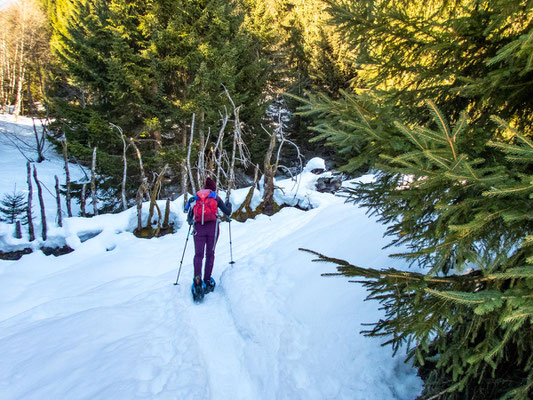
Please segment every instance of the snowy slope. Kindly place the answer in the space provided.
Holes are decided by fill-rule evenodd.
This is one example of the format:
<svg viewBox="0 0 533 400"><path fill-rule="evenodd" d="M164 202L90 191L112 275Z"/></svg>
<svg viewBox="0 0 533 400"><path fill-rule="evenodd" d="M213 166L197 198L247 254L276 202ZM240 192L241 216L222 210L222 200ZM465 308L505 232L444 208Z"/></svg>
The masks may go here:
<svg viewBox="0 0 533 400"><path fill-rule="evenodd" d="M349 260L357 265L379 267L395 266L382 248L387 242L382 236L385 229L361 209L343 203L342 199L310 190L318 177L307 171L302 177L296 199L289 194L290 189L296 190L290 181L278 182L285 190L285 197L301 204L306 201L315 207L308 212L288 207L272 217L260 216L245 223L231 222L234 265L230 265L229 225L222 222L213 275L217 282L217 289L198 305L191 301L193 243L189 240L178 286L173 286L188 229L184 224L175 234L152 240L136 239L128 229L135 223L133 209L121 214L88 219L74 218L57 235L63 234L76 250L58 258L35 252L16 262L0 261L0 399L366 399L414 399L422 388L415 370L404 364L401 357L392 358L390 347L380 347L380 341L360 336L361 322L375 322L381 314L376 303L363 301L367 293L360 287L342 278L323 278L320 273L335 271L333 266L311 262L311 255L297 251L300 246ZM83 242L79 239L82 232L102 232ZM245 190L234 193L233 202L245 197ZM180 210L182 198L172 203L175 210ZM175 217L183 222L183 214Z"/></svg>
<svg viewBox="0 0 533 400"><path fill-rule="evenodd" d="M28 191L27 186L27 171L26 164L29 159L36 167L39 179L43 186L43 196L45 204L45 211L49 225L53 226L57 216L57 209L55 197L55 174L58 178L61 185L65 183L64 162L62 157L55 152L51 145L47 144L44 153L46 160L40 163L34 163L38 156L35 150L35 140L33 124L31 118L20 117L16 123L12 115L0 114L0 199L6 194L12 194L15 190L22 193L26 196ZM40 231L40 219L39 202L37 194L37 189L32 176L33 194L33 211L35 219L34 223L37 235ZM86 178L86 174L80 166L70 163L69 168L72 182ZM18 241L12 240L13 226L0 223L0 237L5 235L5 241L15 245ZM78 215L80 207L74 200L72 206L73 215ZM63 213L66 214L65 198L62 198ZM36 124L40 130L40 122L36 119Z"/></svg>

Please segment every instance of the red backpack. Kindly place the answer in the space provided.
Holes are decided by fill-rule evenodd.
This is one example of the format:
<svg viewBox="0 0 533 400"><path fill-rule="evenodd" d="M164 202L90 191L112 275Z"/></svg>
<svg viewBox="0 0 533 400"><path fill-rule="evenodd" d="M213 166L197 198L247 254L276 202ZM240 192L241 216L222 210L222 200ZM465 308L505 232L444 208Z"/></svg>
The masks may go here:
<svg viewBox="0 0 533 400"><path fill-rule="evenodd" d="M195 197L195 204L193 208L194 217L196 222L200 222L202 225L206 222L216 220L217 216L217 208L218 206L216 192L212 191L208 189L203 189L198 191Z"/></svg>

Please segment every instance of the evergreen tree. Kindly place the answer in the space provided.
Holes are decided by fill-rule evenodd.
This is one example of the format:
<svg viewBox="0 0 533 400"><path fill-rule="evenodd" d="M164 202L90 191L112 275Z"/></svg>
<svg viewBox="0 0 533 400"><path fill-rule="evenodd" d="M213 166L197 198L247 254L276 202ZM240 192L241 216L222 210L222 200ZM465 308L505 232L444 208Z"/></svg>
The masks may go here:
<svg viewBox="0 0 533 400"><path fill-rule="evenodd" d="M382 93L385 100L396 105L396 118L401 118L407 122L423 123L428 121L422 118L425 99L432 99L441 110L452 119L456 120L462 110L468 109L476 128L490 124L490 115L498 115L507 121L519 116L517 128L527 135L531 134L531 103L529 94L532 90L531 38L533 26L531 17L532 3L518 0L458 1L435 0L431 1L409 1L369 0L354 2L338 0L327 0L333 19L343 37L343 41L350 46L359 68L355 86L362 89L373 89Z"/></svg>
<svg viewBox="0 0 533 400"><path fill-rule="evenodd" d="M515 1L463 2L403 2L371 1L357 2L329 1L331 11L358 61L357 90L340 91L341 97L334 99L322 94L311 94L304 102L302 114L315 120L316 140L324 140L341 154L342 170L353 173L363 167L375 169L377 179L371 184L360 184L348 191L351 200L370 208L386 224L393 244L403 245L408 251L393 256L405 258L426 268L425 274L359 268L342 261L319 255L319 260L338 262L340 274L370 278L362 283L370 289L370 298L382 302L387 315L366 334L386 337L396 350L404 343L425 380L424 397L439 396L450 399L531 398L533 384L531 274L533 257L531 216L533 145L531 141L532 89L531 3Z"/></svg>
<svg viewBox="0 0 533 400"><path fill-rule="evenodd" d="M4 216L0 220L6 222L10 224L14 224L17 220L21 219L22 222L25 223L25 217L20 218L21 215L25 214L27 205L24 194L20 192L16 192L16 188L12 194L5 194L0 202L0 213Z"/></svg>
<svg viewBox="0 0 533 400"><path fill-rule="evenodd" d="M145 168L152 170L158 169L168 161L176 172L185 152L183 144L192 113L196 113L201 138L205 138L209 129L218 130L219 112L229 105L222 84L228 89L237 105L244 104L240 117L252 127L259 126L265 108L264 89L268 76L266 65L261 56L261 42L243 25L243 12L239 2L213 1L173 1L157 0L146 2L127 0L49 0L47 4L53 32L52 46L65 69L65 78L55 89L54 113L56 117L55 129L67 133L70 153L84 159L90 159L91 147L98 146L99 172L112 177L102 188L108 187L111 195L118 183L114 177L120 176L122 148L122 142L116 131L110 128L109 122L120 126L127 137L133 137L142 153ZM131 163L131 173L138 173L136 163Z"/></svg>
<svg viewBox="0 0 533 400"><path fill-rule="evenodd" d="M533 142L497 117L493 119L509 139L504 142L488 142L487 147L504 155L503 161L489 169L482 166L481 160L469 158L467 146L458 140L465 130L466 114L451 128L433 103L429 103L437 129L416 126L411 128L397 122L397 127L412 146L411 150L400 156L383 156L377 183L360 184L349 191L353 200L373 209L389 227L387 233L397 236L395 242L405 244L413 251L395 256L410 258L431 268L426 274L412 273L390 269L382 271L362 268L317 253L319 260L338 263L340 274L370 278L362 282L370 291L369 298L382 302L386 316L364 333L372 336L385 336L396 352L402 344L408 346L408 358L418 365L425 382L424 397L439 394L448 399L463 399L506 398L529 399L533 392L533 301L530 294L533 283L533 258L531 213L533 192L531 167L533 163Z"/></svg>
<svg viewBox="0 0 533 400"><path fill-rule="evenodd" d="M145 30L152 40L147 56L151 61L151 68L157 82L158 119L164 125L183 124L188 123L193 112L201 116L200 120L206 127L217 122L219 118L219 111L230 102L223 95L222 84L226 87L237 105L243 104L243 119L252 124L259 121L264 109L260 106L264 101L264 89L268 76L265 61L258 57L261 53L260 41L243 26L243 13L238 2L217 1L167 1L159 0L154 2L144 21Z"/></svg>

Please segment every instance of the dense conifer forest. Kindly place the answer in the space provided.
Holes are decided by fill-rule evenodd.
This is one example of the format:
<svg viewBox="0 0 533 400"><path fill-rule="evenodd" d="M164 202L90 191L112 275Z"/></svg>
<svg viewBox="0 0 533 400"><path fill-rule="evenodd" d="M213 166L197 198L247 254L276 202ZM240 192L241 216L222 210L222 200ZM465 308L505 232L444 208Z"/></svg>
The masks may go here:
<svg viewBox="0 0 533 400"><path fill-rule="evenodd" d="M215 164L236 162L214 156L245 142L244 156L237 160L237 177L220 177L223 187L253 182L255 164L260 176L272 167L265 158L280 132L305 154L324 156L349 177L369 171L375 175L373 183L361 183L344 192L349 201L363 205L387 224L391 245L402 244L408 251L394 256L410 260L422 273L382 270L377 266L354 266L329 254L316 254L317 260L337 263L340 274L363 281L372 299L381 303L387 318L372 323L364 332L407 354L406 359L418 367L425 386L419 399L530 399L533 395L533 1L523 0L428 0L424 1L388 0L18 0L0 11L0 105L3 111L46 121L48 140L69 159L96 170L93 186L98 189L101 212L114 212L133 205L144 184L155 185L167 197L190 191L203 180L192 173L191 164L215 172ZM79 198L89 187L73 181L72 195ZM225 130L239 132L239 142L219 133Z"/></svg>

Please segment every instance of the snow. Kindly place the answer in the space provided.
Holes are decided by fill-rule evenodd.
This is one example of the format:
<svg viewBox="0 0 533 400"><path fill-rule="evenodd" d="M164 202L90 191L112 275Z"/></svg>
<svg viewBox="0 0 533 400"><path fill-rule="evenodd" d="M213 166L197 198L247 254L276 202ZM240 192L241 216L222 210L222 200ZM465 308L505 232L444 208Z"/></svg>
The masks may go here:
<svg viewBox="0 0 533 400"><path fill-rule="evenodd" d="M312 256L297 249L307 248L363 266L405 268L406 264L388 259L388 254L398 249L381 250L389 241L382 236L386 228L359 208L333 195L312 190L319 176L310 172L321 162L315 159L294 182L289 179L276 181L276 198L301 206L309 211L288 207L271 217L261 215L244 223L231 222L232 248L230 253L229 224L222 221L213 275L218 285L200 305L192 302L190 290L194 245L189 238L178 286L174 286L189 227L184 223L183 196L172 202L172 217L177 229L175 234L149 240L136 238L131 232L136 222L135 210L89 218L67 218L63 228L52 228L50 234L56 242L67 242L76 251L59 257L46 256L40 251L24 256L18 261L0 261L0 390L2 399L366 399L413 399L421 392L421 382L414 369L404 363L402 354L392 357L391 347L380 347L381 341L360 335L361 323L377 321L382 314L377 303L363 301L368 293L358 284L349 283L345 277L322 277L321 273L336 271L333 265L312 262ZM23 166L26 162L0 142L2 189L25 183L25 174L10 170L6 165ZM55 155L40 175L43 180L62 174L62 164ZM235 206L245 198L248 188L232 192L231 200ZM260 192L255 190L254 203L260 201ZM371 182L371 175L360 178ZM235 264L229 264L232 253Z"/></svg>
<svg viewBox="0 0 533 400"><path fill-rule="evenodd" d="M322 158L318 157L314 157L308 161L304 169L304 172L309 172L316 169L321 170L326 170L325 162Z"/></svg>
<svg viewBox="0 0 533 400"><path fill-rule="evenodd" d="M33 123L31 118L21 117L15 122L13 115L0 114L0 200L6 194L12 194L15 189L27 196L28 191L27 182L27 169L26 164L29 159L36 168L39 180L42 184L43 196L46 216L49 223L57 220L57 208L55 196L55 174L59 179L60 185L65 183L64 162L62 157L56 153L49 143L45 148L44 155L46 160L40 163L33 162L37 159ZM13 225L9 225L0 223L0 243L12 249L21 247L25 241L13 239ZM33 210L35 231L37 237L41 229L40 224L40 214L38 194L32 171ZM71 181L86 180L85 173L80 165L69 163ZM78 202L72 201L72 215L78 215L80 208ZM66 199L62 198L63 217L66 217ZM36 119L36 123L40 131L40 122Z"/></svg>

